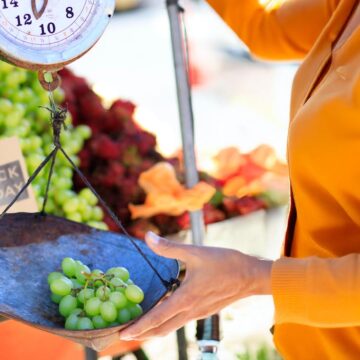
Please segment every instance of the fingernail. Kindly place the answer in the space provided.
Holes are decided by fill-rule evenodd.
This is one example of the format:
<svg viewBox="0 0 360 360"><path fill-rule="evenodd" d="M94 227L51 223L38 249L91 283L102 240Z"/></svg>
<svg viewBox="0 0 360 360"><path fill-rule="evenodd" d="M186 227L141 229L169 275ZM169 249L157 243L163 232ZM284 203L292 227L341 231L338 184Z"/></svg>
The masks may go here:
<svg viewBox="0 0 360 360"><path fill-rule="evenodd" d="M153 243L158 244L160 241L160 237L158 235L151 231L150 230L147 234L148 239L150 239Z"/></svg>

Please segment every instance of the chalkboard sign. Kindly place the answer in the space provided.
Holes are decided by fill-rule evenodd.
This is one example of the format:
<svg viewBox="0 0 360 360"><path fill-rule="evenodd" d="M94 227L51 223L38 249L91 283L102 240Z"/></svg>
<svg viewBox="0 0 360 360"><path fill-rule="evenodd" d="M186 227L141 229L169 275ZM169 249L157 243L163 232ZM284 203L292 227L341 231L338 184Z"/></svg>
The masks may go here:
<svg viewBox="0 0 360 360"><path fill-rule="evenodd" d="M11 138L7 138L0 140L0 212L4 210L6 206L10 203L19 192L24 185L28 178L28 174L26 170L25 161L22 154L19 141L16 137ZM38 209L34 194L30 186L20 197L11 209L11 212L36 212Z"/></svg>
<svg viewBox="0 0 360 360"><path fill-rule="evenodd" d="M0 165L0 205L8 205L25 184L24 176L22 171L21 166L19 161L14 161L4 165ZM27 189L20 197L18 201L24 200L29 198Z"/></svg>

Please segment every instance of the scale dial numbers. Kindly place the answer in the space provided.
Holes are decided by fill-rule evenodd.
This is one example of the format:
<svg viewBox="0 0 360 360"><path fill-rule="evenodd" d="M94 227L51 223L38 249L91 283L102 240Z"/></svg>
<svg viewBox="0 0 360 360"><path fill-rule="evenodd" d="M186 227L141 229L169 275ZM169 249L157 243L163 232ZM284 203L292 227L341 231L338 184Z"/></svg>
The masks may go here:
<svg viewBox="0 0 360 360"><path fill-rule="evenodd" d="M95 5L95 1L91 0L78 0L74 1L70 0L43 0L39 1L7 0L0 0L0 24L4 32L15 41L26 44L35 48L45 46L53 45L58 45L67 41L78 34L89 19Z"/></svg>
<svg viewBox="0 0 360 360"><path fill-rule="evenodd" d="M34 70L47 71L57 70L79 58L95 45L105 30L113 14L115 6L115 0L0 0L0 58L22 67Z"/></svg>

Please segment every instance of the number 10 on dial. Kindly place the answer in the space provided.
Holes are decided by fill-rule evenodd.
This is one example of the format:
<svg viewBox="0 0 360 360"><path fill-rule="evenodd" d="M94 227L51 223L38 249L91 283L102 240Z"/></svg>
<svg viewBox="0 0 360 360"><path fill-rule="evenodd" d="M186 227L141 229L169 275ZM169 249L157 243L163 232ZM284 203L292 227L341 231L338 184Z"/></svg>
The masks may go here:
<svg viewBox="0 0 360 360"><path fill-rule="evenodd" d="M80 57L94 45L101 36L114 12L115 0L0 0L0 58L24 68L41 71L56 71Z"/></svg>

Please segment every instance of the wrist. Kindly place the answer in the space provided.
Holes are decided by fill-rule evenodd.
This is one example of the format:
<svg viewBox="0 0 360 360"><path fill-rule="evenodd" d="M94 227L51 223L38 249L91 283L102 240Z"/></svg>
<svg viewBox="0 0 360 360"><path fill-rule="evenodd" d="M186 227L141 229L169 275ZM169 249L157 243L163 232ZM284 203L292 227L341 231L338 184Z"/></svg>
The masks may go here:
<svg viewBox="0 0 360 360"><path fill-rule="evenodd" d="M252 285L251 295L268 295L272 294L271 283L271 273L272 269L273 261L269 260L256 258L252 258L252 262L250 270L251 274L250 277Z"/></svg>

